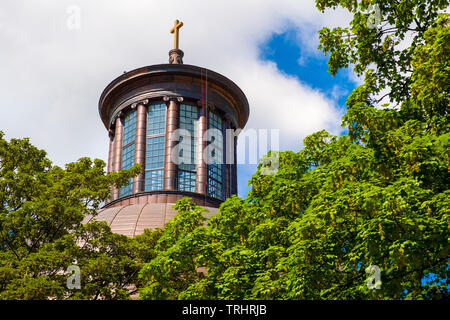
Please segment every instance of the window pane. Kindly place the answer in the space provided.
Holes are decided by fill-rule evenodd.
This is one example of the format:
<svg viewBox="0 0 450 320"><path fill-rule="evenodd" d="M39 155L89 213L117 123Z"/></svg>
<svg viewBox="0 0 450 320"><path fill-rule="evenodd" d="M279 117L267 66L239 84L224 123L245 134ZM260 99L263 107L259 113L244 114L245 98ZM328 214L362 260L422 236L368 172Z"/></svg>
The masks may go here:
<svg viewBox="0 0 450 320"><path fill-rule="evenodd" d="M136 131L136 116L137 114L135 110L133 110L125 116L124 121L124 129L123 146L125 146L129 144L130 143L135 141Z"/></svg>
<svg viewBox="0 0 450 320"><path fill-rule="evenodd" d="M148 107L147 122L148 122L147 129L147 135L150 135L165 134L166 111L166 105L164 104L159 104L155 105L151 105Z"/></svg>
<svg viewBox="0 0 450 320"><path fill-rule="evenodd" d="M211 164L213 165L208 165L208 195L215 198L222 199L223 199L223 185L222 164Z"/></svg>
<svg viewBox="0 0 450 320"><path fill-rule="evenodd" d="M222 190L223 190L222 183L219 182L210 178L208 178L208 195L215 198L219 199L223 199Z"/></svg>
<svg viewBox="0 0 450 320"><path fill-rule="evenodd" d="M164 167L164 156L165 140L165 136L159 136L157 137L147 138L146 161L146 170L156 169Z"/></svg>
<svg viewBox="0 0 450 320"><path fill-rule="evenodd" d="M145 191L156 190L163 190L163 176L165 139L166 109L166 104L155 104L148 107L147 116L147 136L153 136L146 139L146 159L145 166L144 189Z"/></svg>
<svg viewBox="0 0 450 320"><path fill-rule="evenodd" d="M136 145L132 144L123 149L122 154L122 164L121 168L124 169L130 169L134 164L134 160L135 146ZM120 195L123 196L131 194L132 190L132 178L130 178L128 183L127 185L122 187L120 191Z"/></svg>
<svg viewBox="0 0 450 320"><path fill-rule="evenodd" d="M199 115L198 107L189 105L181 104L180 107L180 129L184 129L188 131L191 137L191 151L189 156L186 156L190 159L188 163L181 163L179 166L180 169L192 171L196 171L196 166L195 161L197 152L196 147L197 149L197 127L196 125Z"/></svg>
<svg viewBox="0 0 450 320"><path fill-rule="evenodd" d="M153 170L149 171L145 171L145 191L156 190L162 190L163 188L163 170Z"/></svg>
<svg viewBox="0 0 450 320"><path fill-rule="evenodd" d="M210 143L215 142L213 143L217 146L211 150L210 156L216 159L220 159L219 163L215 163L208 165L208 190L207 194L212 197L220 199L223 199L223 176L222 172L223 166L223 137L221 133L213 136ZM222 133L222 120L219 115L209 111L208 116L208 129L217 129Z"/></svg>
<svg viewBox="0 0 450 320"><path fill-rule="evenodd" d="M179 170L178 173L178 189L186 191L195 192L195 187L196 173L194 172L187 171L183 170Z"/></svg>

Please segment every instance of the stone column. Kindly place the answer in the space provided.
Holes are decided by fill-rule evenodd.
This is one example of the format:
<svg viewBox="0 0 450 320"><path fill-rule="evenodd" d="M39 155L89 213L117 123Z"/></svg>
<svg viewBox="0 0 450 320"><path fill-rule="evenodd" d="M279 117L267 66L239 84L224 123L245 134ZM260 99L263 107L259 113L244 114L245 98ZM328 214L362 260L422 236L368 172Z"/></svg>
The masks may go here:
<svg viewBox="0 0 450 320"><path fill-rule="evenodd" d="M137 105L136 126L135 155L134 153L135 163L142 165L140 174L133 179L132 194L137 193L143 191L144 182L145 176L145 161L146 139L146 132L147 112L147 108L144 106L149 102L148 98L142 101L132 105L133 110Z"/></svg>
<svg viewBox="0 0 450 320"><path fill-rule="evenodd" d="M232 180L231 191L232 194L236 194L238 193L237 182L237 137L234 137L234 147L233 145L234 153L234 163L231 167Z"/></svg>
<svg viewBox="0 0 450 320"><path fill-rule="evenodd" d="M199 115L197 132L198 136L197 143L197 148L196 171L196 192L202 194L206 194L207 174L207 164L205 163L203 153L206 147L206 141L204 141L204 136L207 129L207 106L202 104L200 100L198 105L201 106Z"/></svg>
<svg viewBox="0 0 450 320"><path fill-rule="evenodd" d="M114 145L114 133L112 129L109 129L108 132L109 143L108 160L107 169L107 173L109 173L113 171L113 165ZM110 199L106 199L105 201L105 205L111 202L112 198ZM111 187L110 190L111 195L115 194L114 193L114 187Z"/></svg>
<svg viewBox="0 0 450 320"><path fill-rule="evenodd" d="M223 121L223 128L222 132L223 136L223 177L223 186L224 198L226 198L230 197L231 193L231 189L230 172L231 165L227 162L227 150L226 146L228 142L225 140L227 139L226 130L230 128L230 122L226 117Z"/></svg>
<svg viewBox="0 0 450 320"><path fill-rule="evenodd" d="M114 134L113 130L109 129L108 134L109 132L109 147L108 158L107 173L109 173L113 171L113 163L114 145Z"/></svg>
<svg viewBox="0 0 450 320"><path fill-rule="evenodd" d="M178 129L179 125L179 103L183 101L183 98L178 96L165 96L163 99L167 104L166 120L165 141L164 169L164 173L163 188L166 190L177 190L177 183L176 185L177 178L177 165L173 162L171 158L171 154L173 149L178 143L178 141L174 141L171 138L174 131Z"/></svg>
<svg viewBox="0 0 450 320"><path fill-rule="evenodd" d="M124 125L122 117L122 112L119 112L119 113L116 118L115 123L115 129L114 148L113 159L112 170L116 172L120 171L121 167L122 153L123 133L124 129ZM117 188L113 188L113 196L112 200L119 198L119 189Z"/></svg>

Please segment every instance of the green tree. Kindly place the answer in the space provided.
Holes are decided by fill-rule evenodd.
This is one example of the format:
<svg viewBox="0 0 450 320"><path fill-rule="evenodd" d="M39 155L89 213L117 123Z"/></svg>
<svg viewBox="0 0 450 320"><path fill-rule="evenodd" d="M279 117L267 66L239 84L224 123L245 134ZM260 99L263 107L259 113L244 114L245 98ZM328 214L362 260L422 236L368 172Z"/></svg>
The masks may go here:
<svg viewBox="0 0 450 320"><path fill-rule="evenodd" d="M134 240L118 234L113 234L105 222L94 222L84 225L82 221L86 215L95 215L100 204L108 197L111 185L122 186L140 170L138 166L116 173L105 174L103 161L83 158L76 162L68 164L65 169L52 165L44 152L31 145L28 139L11 139L8 143L0 131L0 299L119 299L128 298L131 285L137 282L137 274L142 266L140 260L152 258L151 243L157 233L148 232ZM74 264L81 268L81 288L69 290L66 285L69 277L66 271L69 266Z"/></svg>
<svg viewBox="0 0 450 320"><path fill-rule="evenodd" d="M349 132L339 137L321 131L304 138L304 149L296 153L288 151L280 152L279 169L274 175L265 175L262 164L249 182L252 187L245 200L234 196L220 206L220 213L209 218L206 228L199 216L200 208L194 207L170 224L170 233L166 230L155 249L156 259L144 266L140 273L148 285L141 291L143 298L214 299L433 299L448 297L449 275L450 176L449 127L450 40L449 15L439 12L448 7L449 1L378 1L316 0L319 10L341 6L353 13L353 19L347 28L324 29L320 31L321 49L330 54L329 71L334 75L340 68L353 66L355 73L364 76L364 83L353 91L347 100L347 110L342 124ZM381 272L381 289L368 289L366 267L377 265ZM378 5L382 20L376 29L370 22L369 5ZM389 103L380 107L383 91ZM409 35L413 40L407 45L402 40ZM183 201L183 209L190 207ZM173 230L184 230L181 235ZM183 226L190 221L189 228Z"/></svg>
<svg viewBox="0 0 450 320"><path fill-rule="evenodd" d="M203 214L206 210L192 203L190 198L184 198L176 202L175 208L179 213L170 221L165 226L154 247L154 258L144 265L139 274L142 286L139 292L139 299L177 299L179 293L187 289L190 284L200 281L205 275L198 269L202 267L199 257L201 245L205 239L203 226L205 221Z"/></svg>

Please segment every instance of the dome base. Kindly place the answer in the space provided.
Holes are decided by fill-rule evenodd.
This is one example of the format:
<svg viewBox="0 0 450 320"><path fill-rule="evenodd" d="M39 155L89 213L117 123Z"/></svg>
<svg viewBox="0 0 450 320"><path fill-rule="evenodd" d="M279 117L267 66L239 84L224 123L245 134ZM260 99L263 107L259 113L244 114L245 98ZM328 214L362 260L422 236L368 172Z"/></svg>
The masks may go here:
<svg viewBox="0 0 450 320"><path fill-rule="evenodd" d="M112 232L132 237L143 233L145 229L152 229L161 228L178 213L173 207L176 203L146 203L144 204L131 204L123 206L117 206L100 209L97 216L87 216L83 221L83 223L87 223L93 220L100 221L105 221L111 228ZM212 215L218 212L218 208L210 207L206 207L204 208L210 211L204 215L207 219Z"/></svg>

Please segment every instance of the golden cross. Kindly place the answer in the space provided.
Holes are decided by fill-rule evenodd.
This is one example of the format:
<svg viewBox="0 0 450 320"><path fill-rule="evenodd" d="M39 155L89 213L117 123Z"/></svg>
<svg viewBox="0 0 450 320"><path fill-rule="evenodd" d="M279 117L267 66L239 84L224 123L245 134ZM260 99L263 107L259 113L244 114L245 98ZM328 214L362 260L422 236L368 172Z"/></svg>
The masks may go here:
<svg viewBox="0 0 450 320"><path fill-rule="evenodd" d="M170 33L174 33L174 49L178 49L179 47L179 29L183 26L183 22L178 21L180 20L175 20L174 26L170 31Z"/></svg>

